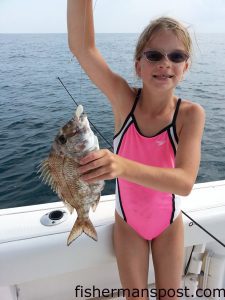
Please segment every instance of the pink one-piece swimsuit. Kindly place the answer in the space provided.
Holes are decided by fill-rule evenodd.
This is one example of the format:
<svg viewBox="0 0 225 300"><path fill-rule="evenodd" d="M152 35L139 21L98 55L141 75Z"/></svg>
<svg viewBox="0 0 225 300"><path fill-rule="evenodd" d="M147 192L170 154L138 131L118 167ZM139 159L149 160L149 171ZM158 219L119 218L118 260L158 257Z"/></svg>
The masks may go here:
<svg viewBox="0 0 225 300"><path fill-rule="evenodd" d="M133 183L119 177L116 181L116 212L141 236L147 240L152 240L161 234L175 219L181 211L180 204L180 199L177 195L166 192L162 192ZM178 144L178 137L176 131L176 120L180 104L182 99L178 99L172 122L153 136L144 136L141 132L135 119L134 112L141 93L141 89L139 89L132 109L125 121L120 131L114 137L114 153L126 158L146 165L164 168L174 168L176 151Z"/></svg>

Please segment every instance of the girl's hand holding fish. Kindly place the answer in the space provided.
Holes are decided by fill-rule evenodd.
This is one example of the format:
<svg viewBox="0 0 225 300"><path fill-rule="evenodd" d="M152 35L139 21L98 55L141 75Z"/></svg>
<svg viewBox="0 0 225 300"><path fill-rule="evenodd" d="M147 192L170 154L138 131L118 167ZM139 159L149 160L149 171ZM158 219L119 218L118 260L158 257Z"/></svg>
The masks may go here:
<svg viewBox="0 0 225 300"><path fill-rule="evenodd" d="M89 183L101 180L108 180L116 178L122 175L125 169L125 159L117 155L106 149L101 150L93 151L80 160L81 167L78 168L78 170L81 175L81 179Z"/></svg>

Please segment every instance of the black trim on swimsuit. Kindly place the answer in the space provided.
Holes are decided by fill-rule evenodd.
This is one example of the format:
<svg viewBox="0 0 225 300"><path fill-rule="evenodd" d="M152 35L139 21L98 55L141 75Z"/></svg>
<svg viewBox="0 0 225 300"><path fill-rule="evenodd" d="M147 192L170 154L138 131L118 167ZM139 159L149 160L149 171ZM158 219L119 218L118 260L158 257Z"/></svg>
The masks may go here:
<svg viewBox="0 0 225 300"><path fill-rule="evenodd" d="M164 127L155 134L151 136L144 135L141 131L139 127L136 119L134 113L137 103L140 98L141 93L142 89L139 89L136 97L135 102L133 106L131 111L125 121L120 131L119 132L114 138L118 136L118 135L122 130L125 127L126 123L131 116L132 118L136 129L140 135L146 138L150 138L155 137L163 132L167 130L172 126L173 126L174 136L177 143L178 143L178 138L176 130L176 121L179 109L181 102L181 98L178 99L177 102L174 114L171 123Z"/></svg>
<svg viewBox="0 0 225 300"><path fill-rule="evenodd" d="M171 215L170 224L172 224L174 219L175 209L175 196L176 195L172 194L172 211Z"/></svg>
<svg viewBox="0 0 225 300"><path fill-rule="evenodd" d="M155 134L151 136L147 136L142 133L138 126L138 124L134 115L133 113L132 118L136 129L140 135L146 138L151 138L155 137L168 129L172 126L172 123L166 126L158 132Z"/></svg>
<svg viewBox="0 0 225 300"><path fill-rule="evenodd" d="M176 108L175 111L172 122L174 134L174 136L175 137L177 144L179 140L176 129L176 123L177 117L181 102L181 98L179 98L177 102Z"/></svg>
<svg viewBox="0 0 225 300"><path fill-rule="evenodd" d="M143 89L139 88L136 96L135 99L134 103L130 112L126 118L121 128L118 133L115 134L113 138L114 139L120 134L126 125L126 124L129 119L133 114L134 110L135 110L136 106L141 94L141 90Z"/></svg>
<svg viewBox="0 0 225 300"><path fill-rule="evenodd" d="M119 182L118 178L117 177L116 181L118 193L119 200L121 211L122 212L124 221L127 222L127 220L124 209L123 208L121 197L120 193Z"/></svg>
<svg viewBox="0 0 225 300"><path fill-rule="evenodd" d="M174 152L174 155L176 155L176 147L174 143L173 139L171 135L170 129L170 127L167 131L169 138L171 144ZM174 127L173 130L174 132ZM175 131L174 134L175 136Z"/></svg>

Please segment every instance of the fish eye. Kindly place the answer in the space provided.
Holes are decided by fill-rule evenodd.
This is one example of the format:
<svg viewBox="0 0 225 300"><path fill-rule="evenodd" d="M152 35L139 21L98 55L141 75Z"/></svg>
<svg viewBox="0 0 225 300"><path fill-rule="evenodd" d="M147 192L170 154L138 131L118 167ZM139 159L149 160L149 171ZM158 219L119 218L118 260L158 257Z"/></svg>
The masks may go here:
<svg viewBox="0 0 225 300"><path fill-rule="evenodd" d="M58 139L61 144L65 144L67 141L64 135L61 135L61 137L60 135Z"/></svg>
<svg viewBox="0 0 225 300"><path fill-rule="evenodd" d="M82 119L86 117L88 115L84 112L83 112L80 117L81 119L82 117Z"/></svg>

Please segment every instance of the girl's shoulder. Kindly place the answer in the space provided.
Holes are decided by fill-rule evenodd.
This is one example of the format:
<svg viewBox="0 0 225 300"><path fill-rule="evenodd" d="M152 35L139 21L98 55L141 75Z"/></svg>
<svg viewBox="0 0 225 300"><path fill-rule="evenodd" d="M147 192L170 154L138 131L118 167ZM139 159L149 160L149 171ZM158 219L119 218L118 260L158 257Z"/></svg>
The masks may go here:
<svg viewBox="0 0 225 300"><path fill-rule="evenodd" d="M194 125L196 127L200 127L204 126L205 120L205 111L203 107L199 104L191 101L187 99L182 99L181 104L179 109L179 113L177 117L177 121L178 137L183 127L192 127L192 129Z"/></svg>
<svg viewBox="0 0 225 300"><path fill-rule="evenodd" d="M180 113L185 120L188 119L195 117L201 116L205 115L205 111L203 107L199 104L191 101L187 99L182 99L182 104L180 108Z"/></svg>

